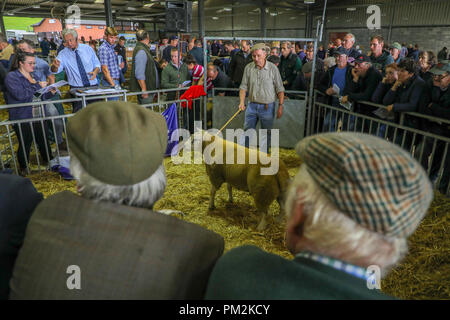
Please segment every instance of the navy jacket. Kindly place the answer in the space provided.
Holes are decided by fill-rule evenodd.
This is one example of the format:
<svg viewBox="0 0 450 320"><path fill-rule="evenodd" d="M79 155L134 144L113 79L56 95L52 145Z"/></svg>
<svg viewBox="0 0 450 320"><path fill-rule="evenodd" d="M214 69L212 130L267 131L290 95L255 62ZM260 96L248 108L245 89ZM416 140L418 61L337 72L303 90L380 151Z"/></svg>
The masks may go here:
<svg viewBox="0 0 450 320"><path fill-rule="evenodd" d="M416 112L420 110L420 106L427 104L428 100L428 96L426 93L426 85L424 80L418 75L414 75L409 81L395 91L389 90L384 97L383 102L384 105L388 105L393 104L393 112ZM405 120L405 125L415 128L419 128L419 120L416 118L411 116L407 116Z"/></svg>
<svg viewBox="0 0 450 320"><path fill-rule="evenodd" d="M37 192L30 180L16 175L6 174L0 174L0 300L7 300L9 291L9 283L16 258L23 242L27 225L32 213L36 207L43 198L42 194Z"/></svg>
<svg viewBox="0 0 450 320"><path fill-rule="evenodd" d="M348 85L348 90L350 93L348 96L350 101L370 101L379 83L382 79L382 74L373 67L370 67L367 72L365 77L363 78L360 77L357 83L355 83L352 78L352 81L346 85ZM367 115L372 116L372 112L378 108L375 107L358 104L356 110L358 112Z"/></svg>
<svg viewBox="0 0 450 320"><path fill-rule="evenodd" d="M388 91L392 88L393 84L394 83L386 83L380 82L377 87L377 88L373 94L372 97L371 101L378 104L383 104L383 101L384 97Z"/></svg>
<svg viewBox="0 0 450 320"><path fill-rule="evenodd" d="M34 94L41 89L40 83L31 84L19 70L15 70L8 73L5 80L6 94L6 101L8 101L8 104L17 104L31 102L33 101ZM10 108L9 111L9 120L29 119L33 117L32 112L32 106L24 106L26 107ZM54 95L53 94L49 92L42 96L43 101L50 98Z"/></svg>

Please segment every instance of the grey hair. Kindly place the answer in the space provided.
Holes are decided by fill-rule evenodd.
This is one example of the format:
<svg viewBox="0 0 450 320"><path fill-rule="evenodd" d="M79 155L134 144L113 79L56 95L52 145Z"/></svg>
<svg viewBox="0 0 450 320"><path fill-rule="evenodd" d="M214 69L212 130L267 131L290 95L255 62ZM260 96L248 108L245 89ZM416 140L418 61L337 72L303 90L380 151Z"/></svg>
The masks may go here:
<svg viewBox="0 0 450 320"><path fill-rule="evenodd" d="M353 45L356 41L356 39L355 36L351 33L349 33L345 36L350 36L352 41L353 41Z"/></svg>
<svg viewBox="0 0 450 320"><path fill-rule="evenodd" d="M162 164L148 179L133 185L112 185L101 182L94 178L85 171L80 162L73 154L71 154L70 165L70 171L72 176L77 180L79 191L83 197L100 201L104 201L136 207L152 209L154 204L162 197L167 183L164 165Z"/></svg>
<svg viewBox="0 0 450 320"><path fill-rule="evenodd" d="M286 44L287 48L287 49L291 49L292 47L292 43L289 41L283 41L282 43L281 41L280 47L284 44Z"/></svg>
<svg viewBox="0 0 450 320"><path fill-rule="evenodd" d="M379 265L383 277L387 274L391 268L398 264L408 251L406 239L390 237L368 230L346 215L338 210L330 200L324 194L309 174L307 166L303 164L294 179L288 191L286 204L287 216L291 215L296 204L303 204L303 213L306 217L303 228L303 235L308 241L305 249L364 267L371 265Z"/></svg>
<svg viewBox="0 0 450 320"><path fill-rule="evenodd" d="M72 29L67 29L67 28L62 31L62 38L65 39L65 37L67 34L71 34L74 38L74 39L78 39L78 34L76 30Z"/></svg>

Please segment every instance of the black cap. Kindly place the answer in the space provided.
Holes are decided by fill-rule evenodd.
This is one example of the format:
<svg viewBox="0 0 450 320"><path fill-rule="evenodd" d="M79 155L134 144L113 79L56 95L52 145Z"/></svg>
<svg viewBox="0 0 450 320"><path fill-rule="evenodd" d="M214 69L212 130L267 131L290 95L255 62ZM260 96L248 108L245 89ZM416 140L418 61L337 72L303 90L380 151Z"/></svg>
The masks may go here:
<svg viewBox="0 0 450 320"><path fill-rule="evenodd" d="M175 35L172 36L168 39L171 40L175 40L179 38Z"/></svg>
<svg viewBox="0 0 450 320"><path fill-rule="evenodd" d="M356 63L371 62L370 56L369 58L367 55L362 54L358 56L355 59L355 61Z"/></svg>
<svg viewBox="0 0 450 320"><path fill-rule="evenodd" d="M340 47L336 50L335 50L334 54L337 55L347 55L348 57L348 53L347 50L346 50L342 47Z"/></svg>

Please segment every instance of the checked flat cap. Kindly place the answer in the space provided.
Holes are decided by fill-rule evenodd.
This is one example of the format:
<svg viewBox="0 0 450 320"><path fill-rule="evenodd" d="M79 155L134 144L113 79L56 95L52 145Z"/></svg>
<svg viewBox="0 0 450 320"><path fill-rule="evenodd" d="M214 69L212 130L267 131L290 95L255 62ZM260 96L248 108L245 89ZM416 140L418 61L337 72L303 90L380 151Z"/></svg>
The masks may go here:
<svg viewBox="0 0 450 320"><path fill-rule="evenodd" d="M375 136L365 134L342 132L344 133L325 133L306 138L297 144L296 150L306 165L308 171L321 190L340 211L356 221L360 225L372 231L389 236L401 238L407 237L414 232L425 214L433 198L432 186L426 173L418 162L405 151L396 145Z"/></svg>

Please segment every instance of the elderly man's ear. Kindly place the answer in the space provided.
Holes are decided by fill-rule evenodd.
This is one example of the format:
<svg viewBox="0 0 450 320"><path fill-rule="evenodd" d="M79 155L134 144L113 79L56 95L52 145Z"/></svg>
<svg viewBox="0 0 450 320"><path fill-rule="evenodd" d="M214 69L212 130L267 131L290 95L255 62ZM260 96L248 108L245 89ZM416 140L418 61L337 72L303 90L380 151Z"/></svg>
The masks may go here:
<svg viewBox="0 0 450 320"><path fill-rule="evenodd" d="M303 228L306 217L303 210L305 205L296 201L295 202L294 206L287 221L286 232L286 243L287 247L291 253L295 255L304 249L305 245L305 239L303 236Z"/></svg>

